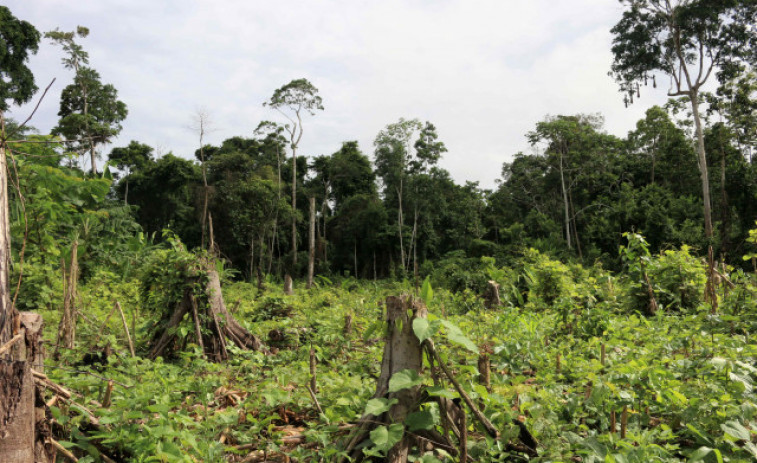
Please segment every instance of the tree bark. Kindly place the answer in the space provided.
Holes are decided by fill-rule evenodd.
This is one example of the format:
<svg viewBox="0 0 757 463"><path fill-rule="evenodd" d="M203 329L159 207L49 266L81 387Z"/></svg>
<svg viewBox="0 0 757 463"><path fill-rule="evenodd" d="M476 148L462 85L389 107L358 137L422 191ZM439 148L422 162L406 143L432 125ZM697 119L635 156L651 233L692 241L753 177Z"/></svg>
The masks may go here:
<svg viewBox="0 0 757 463"><path fill-rule="evenodd" d="M315 256L315 197L309 198L310 212L309 244L308 269L307 289L311 288L313 284Z"/></svg>
<svg viewBox="0 0 757 463"><path fill-rule="evenodd" d="M352 435L346 451L359 461L363 458L362 451L357 447L369 434L370 430L382 424L403 423L408 415L418 408L420 400L420 385L389 394L389 381L395 373L408 369L420 372L422 366L423 350L420 342L413 332L412 325L414 318L427 318L427 308L419 301L415 301L409 296L396 297L392 295L386 299L386 321L388 325L380 374L373 398L382 398L397 399L397 403L392 406L389 411L379 416L367 415L362 418L358 430ZM406 434L388 453L385 462L406 463L412 439Z"/></svg>
<svg viewBox="0 0 757 463"><path fill-rule="evenodd" d="M284 278L284 293L287 295L293 295L294 293L293 288L293 284L291 276L287 273Z"/></svg>
<svg viewBox="0 0 757 463"><path fill-rule="evenodd" d="M571 238L570 223L569 206L566 187L565 182L563 166L563 154L561 150L559 161L559 165L561 184L562 193L564 205L564 212L565 228L566 238L568 249L572 249Z"/></svg>
<svg viewBox="0 0 757 463"><path fill-rule="evenodd" d="M292 170L293 174L292 179L292 226L291 230L292 248L292 272L296 272L297 260L297 236L296 223L297 225L296 217L297 215L296 196L297 178L296 173L297 169L296 160L296 145L292 145Z"/></svg>
<svg viewBox="0 0 757 463"><path fill-rule="evenodd" d="M76 331L76 308L78 273L78 241L74 241L72 245L71 258L71 262L67 275L64 268L64 292L63 311L58 329L58 334L54 356L55 358L59 358L59 348L69 349L73 349L75 345Z"/></svg>
<svg viewBox="0 0 757 463"><path fill-rule="evenodd" d="M705 148L703 130L699 109L699 96L698 89L691 89L690 94L690 99L695 125L695 130L697 142L698 161L702 186L704 210L705 228L705 235L709 242L713 236L713 227L711 213L710 187L709 183L708 170Z"/></svg>

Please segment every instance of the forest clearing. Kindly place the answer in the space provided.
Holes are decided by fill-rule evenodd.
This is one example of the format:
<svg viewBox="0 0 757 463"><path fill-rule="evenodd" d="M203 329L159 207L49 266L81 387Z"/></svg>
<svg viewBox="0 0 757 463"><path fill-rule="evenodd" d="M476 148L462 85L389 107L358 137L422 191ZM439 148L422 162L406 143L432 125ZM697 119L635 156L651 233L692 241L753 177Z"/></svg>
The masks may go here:
<svg viewBox="0 0 757 463"><path fill-rule="evenodd" d="M500 175L490 189L473 180L460 183L441 163L444 158L467 155L445 143L443 131L429 120L402 117L378 130L368 156L357 139L341 138L333 154L319 154L306 144L330 102L308 78L295 78L254 103L270 114L245 133L209 143L216 128L210 110L196 109L186 132L197 149L176 155L144 142L118 140L130 109L95 67L98 47L88 28L43 31L0 5L0 463L109 462L392 462L536 462L605 463L757 461L757 28L757 3L751 0L620 0L613 28L609 77L621 90L617 105L638 105L643 92L667 94L667 103L649 106L625 137L608 133L602 114L548 114L524 134L531 150L502 157ZM48 132L33 127L57 82L38 83L29 61L39 51L55 56L72 78L60 92L58 118Z"/></svg>

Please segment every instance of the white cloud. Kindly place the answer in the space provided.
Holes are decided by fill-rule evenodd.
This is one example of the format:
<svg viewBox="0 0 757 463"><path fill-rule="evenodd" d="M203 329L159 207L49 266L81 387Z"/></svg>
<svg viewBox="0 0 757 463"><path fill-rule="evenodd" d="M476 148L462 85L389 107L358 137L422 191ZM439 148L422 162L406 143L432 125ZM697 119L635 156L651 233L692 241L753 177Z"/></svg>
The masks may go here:
<svg viewBox="0 0 757 463"><path fill-rule="evenodd" d="M321 90L326 110L307 120L301 147L303 154L328 154L338 149L342 141L357 139L365 153L372 153L372 140L382 127L400 117L417 117L434 122L449 150L442 163L457 181L474 180L492 188L502 166L515 152L528 149L523 135L547 114L603 112L609 131L624 136L651 103L664 101L663 90L651 91L638 105L625 110L615 84L607 75L611 60L609 30L620 16L620 5L608 0L432 0L216 1L77 0L10 0L11 11L44 31L58 27L68 31L80 24L90 27L91 36L83 42L104 81L114 84L131 111L117 145L135 139L190 158L197 144L196 137L185 128L197 106L207 107L219 130L210 136L214 144L230 136L249 135L260 120L276 118L276 114L261 106L276 88L295 78L306 77ZM46 43L31 63L41 87L57 75L56 91L51 94L34 122L43 131L56 123L58 93L72 77L60 67L60 51Z"/></svg>

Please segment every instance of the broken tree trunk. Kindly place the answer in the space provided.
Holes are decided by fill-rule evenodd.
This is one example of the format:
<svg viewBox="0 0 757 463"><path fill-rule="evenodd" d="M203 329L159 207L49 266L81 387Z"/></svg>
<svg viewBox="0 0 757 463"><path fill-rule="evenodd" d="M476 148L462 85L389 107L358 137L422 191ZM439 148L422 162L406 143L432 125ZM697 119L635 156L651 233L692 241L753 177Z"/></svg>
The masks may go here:
<svg viewBox="0 0 757 463"><path fill-rule="evenodd" d="M313 284L315 257L315 198L311 197L309 200L310 204L310 217L309 240L309 251L308 266L307 289L311 289Z"/></svg>
<svg viewBox="0 0 757 463"><path fill-rule="evenodd" d="M361 418L358 429L352 436L346 448L348 454L356 461L362 461L363 455L360 444L369 438L369 433L377 427L394 423L404 423L407 416L418 409L421 401L420 385L389 393L389 381L395 373L405 370L420 372L422 367L423 349L412 328L414 318L427 318L427 309L422 302L413 300L410 296L395 297L391 296L386 299L386 321L388 326L380 375L377 381L376 391L372 398L381 398L396 399L397 401L388 411L379 416L367 415ZM411 437L406 434L387 454L386 462L402 463L406 462L412 443Z"/></svg>
<svg viewBox="0 0 757 463"><path fill-rule="evenodd" d="M71 262L67 273L64 261L63 264L64 296L63 307L63 311L58 328L58 333L54 358L58 359L60 356L59 348L69 349L73 349L75 344L76 330L76 309L75 305L77 297L78 267L78 241L76 240L72 243L71 258Z"/></svg>
<svg viewBox="0 0 757 463"><path fill-rule="evenodd" d="M294 295L292 277L288 274L286 274L284 278L284 291L285 295Z"/></svg>
<svg viewBox="0 0 757 463"><path fill-rule="evenodd" d="M179 325L188 313L192 313L193 333L207 358L216 361L222 361L228 359L228 352L226 348L226 340L233 342L238 348L265 351L265 347L259 339L245 328L230 314L225 305L223 298L219 275L211 261L205 264L206 282L204 289L204 297L197 297L192 290L197 284L199 277L193 279L186 284L182 300L178 302L170 318L162 329L156 332L148 356L153 359L165 352L167 348L173 345L177 339L175 327ZM207 298L207 304L200 313L198 309L198 302Z"/></svg>
<svg viewBox="0 0 757 463"><path fill-rule="evenodd" d="M499 289L500 291L500 285L496 281L488 280L487 287L484 296L484 304L487 309L495 309L500 307L501 303Z"/></svg>
<svg viewBox="0 0 757 463"><path fill-rule="evenodd" d="M47 442L51 433L42 391L35 387L32 367L42 370L44 359L42 340L42 318L39 314L21 313L17 316L13 345L5 352L10 353L10 359L0 363L0 463L35 463L52 461L54 453Z"/></svg>

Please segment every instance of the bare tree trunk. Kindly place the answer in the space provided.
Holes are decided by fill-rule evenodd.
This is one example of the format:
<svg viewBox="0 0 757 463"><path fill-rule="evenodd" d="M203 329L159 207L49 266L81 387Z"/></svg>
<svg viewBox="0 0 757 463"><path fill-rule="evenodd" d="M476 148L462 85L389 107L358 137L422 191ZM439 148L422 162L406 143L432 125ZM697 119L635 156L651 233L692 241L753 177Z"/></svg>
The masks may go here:
<svg viewBox="0 0 757 463"><path fill-rule="evenodd" d="M0 315L0 346L9 341L13 335L13 320L17 315L17 311L11 305L9 290L9 277L11 261L10 233L9 218L8 196L7 191L8 185L6 152L4 143L0 139L0 195L2 195L0 202ZM0 111L0 121L4 134L4 121L2 113Z"/></svg>
<svg viewBox="0 0 757 463"><path fill-rule="evenodd" d="M401 264L404 269L405 261L405 256L403 238L403 228L404 224L403 217L403 180L401 176L400 181L400 186L398 190L398 230L400 246L401 258Z"/></svg>
<svg viewBox="0 0 757 463"><path fill-rule="evenodd" d="M59 348L70 349L74 349L76 334L76 309L78 270L78 241L74 241L72 245L71 258L71 262L67 274L63 265L64 277L64 292L63 311L58 329L58 334L54 356L55 358L59 358Z"/></svg>
<svg viewBox="0 0 757 463"><path fill-rule="evenodd" d="M315 197L309 198L310 210L309 246L308 267L307 288L310 289L313 285L315 254Z"/></svg>
<svg viewBox="0 0 757 463"><path fill-rule="evenodd" d="M0 347L4 352L0 353L0 460L4 463L27 463L52 461L53 455L45 449L43 432L50 433L43 408L39 414L35 410L37 394L32 375L32 365L43 364L42 333L42 318L35 314L20 314L11 303L9 281L11 260L10 247L10 227L9 218L7 164L4 140L0 139ZM2 112L0 112L0 132L5 139L5 123Z"/></svg>
<svg viewBox="0 0 757 463"><path fill-rule="evenodd" d="M296 160L296 147L292 145L292 223L291 236L292 242L292 272L296 272L297 260L297 232L296 228L297 222L296 216L297 216L296 196L297 178L296 173L297 169Z"/></svg>
<svg viewBox="0 0 757 463"><path fill-rule="evenodd" d="M572 249L571 236L570 220L569 209L569 205L564 175L563 166L563 154L561 151L560 156L560 161L559 166L561 182L561 186L564 205L564 212L565 228L566 238L568 249Z"/></svg>
<svg viewBox="0 0 757 463"><path fill-rule="evenodd" d="M291 276L287 273L284 278L284 293L287 295L292 295L294 294L293 287L293 282Z"/></svg>
<svg viewBox="0 0 757 463"><path fill-rule="evenodd" d="M692 89L689 94L695 125L695 130L697 142L698 161L702 186L704 210L705 228L705 235L708 240L711 240L713 236L713 227L711 213L710 186L709 182L707 161L704 142L703 129L699 111L699 97L697 89Z"/></svg>

